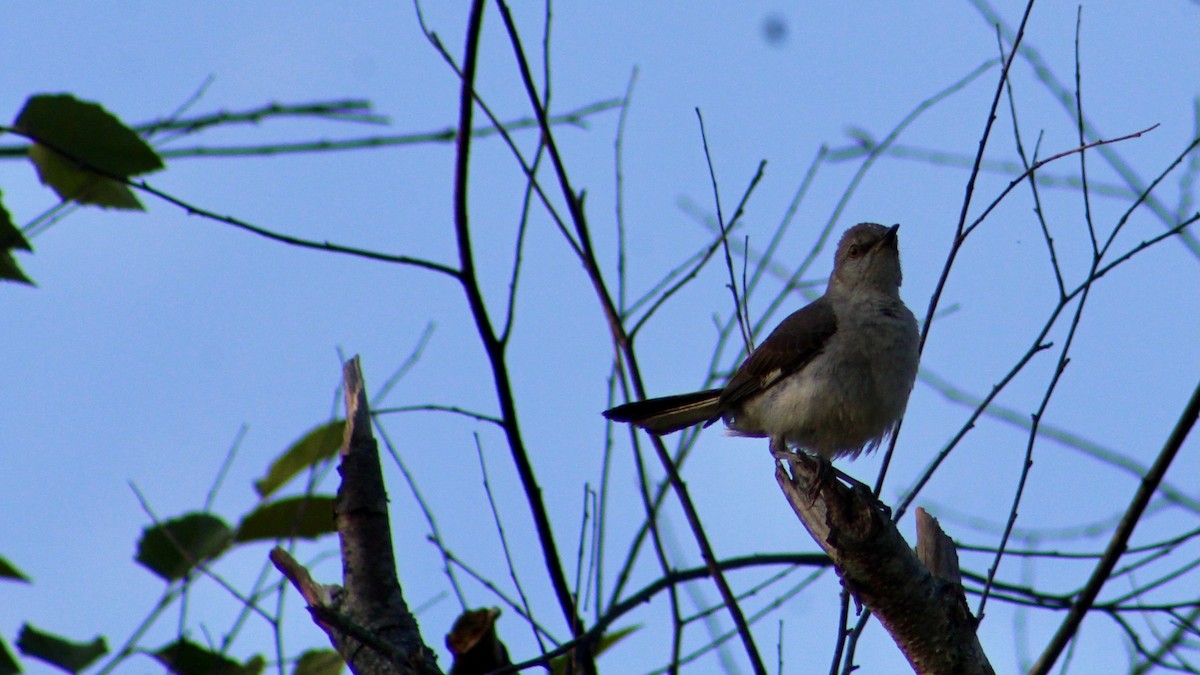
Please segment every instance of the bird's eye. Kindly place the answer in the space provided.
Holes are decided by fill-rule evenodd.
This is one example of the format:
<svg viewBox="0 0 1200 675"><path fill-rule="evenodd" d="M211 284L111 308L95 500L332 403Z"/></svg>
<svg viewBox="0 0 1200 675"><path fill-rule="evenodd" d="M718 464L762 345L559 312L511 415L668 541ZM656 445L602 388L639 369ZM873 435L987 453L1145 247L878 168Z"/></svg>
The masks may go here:
<svg viewBox="0 0 1200 675"><path fill-rule="evenodd" d="M861 249L859 245L855 244L850 246L848 250L848 256L851 258L858 258L861 254Z"/></svg>

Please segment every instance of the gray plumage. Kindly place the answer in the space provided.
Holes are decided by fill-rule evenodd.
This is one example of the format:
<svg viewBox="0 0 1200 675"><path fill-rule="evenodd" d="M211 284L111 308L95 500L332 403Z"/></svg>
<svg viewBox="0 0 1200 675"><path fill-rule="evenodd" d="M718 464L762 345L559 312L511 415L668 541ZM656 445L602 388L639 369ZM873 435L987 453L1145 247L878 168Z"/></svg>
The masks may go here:
<svg viewBox="0 0 1200 675"><path fill-rule="evenodd" d="M893 430L903 414L917 373L919 336L917 321L898 295L902 279L897 242L898 225L891 228L867 222L848 229L838 244L833 271L825 295L789 316L744 361L723 388L629 403L604 412L610 420L632 423L659 436L701 423L707 426L722 419L734 435L771 438L773 442L805 449L827 460L874 449Z"/></svg>

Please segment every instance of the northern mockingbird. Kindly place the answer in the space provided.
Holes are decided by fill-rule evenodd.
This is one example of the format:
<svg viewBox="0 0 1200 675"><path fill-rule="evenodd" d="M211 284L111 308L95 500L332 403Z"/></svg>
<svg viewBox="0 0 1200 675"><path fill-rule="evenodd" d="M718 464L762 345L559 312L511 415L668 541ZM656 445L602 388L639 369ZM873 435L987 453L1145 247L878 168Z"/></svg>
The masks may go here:
<svg viewBox="0 0 1200 675"><path fill-rule="evenodd" d="M784 319L739 367L723 388L628 403L603 412L609 420L631 423L659 436L701 423L706 427L722 418L733 435L770 438L772 451L778 453L791 446L807 450L823 460L822 469L834 458L873 450L893 431L904 412L917 373L919 337L917 320L898 295L902 278L897 239L898 225L890 227L865 222L848 229L839 242L826 294Z"/></svg>

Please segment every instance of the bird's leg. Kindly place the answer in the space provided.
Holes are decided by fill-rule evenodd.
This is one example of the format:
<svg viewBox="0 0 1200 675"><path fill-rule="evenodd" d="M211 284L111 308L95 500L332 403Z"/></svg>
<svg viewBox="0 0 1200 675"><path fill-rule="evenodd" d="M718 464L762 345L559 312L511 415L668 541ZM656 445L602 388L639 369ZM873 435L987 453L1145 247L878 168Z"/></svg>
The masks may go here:
<svg viewBox="0 0 1200 675"><path fill-rule="evenodd" d="M808 498L810 508L814 503L822 488L826 486L831 481L842 480L853 489L862 490L865 494L874 498L874 494L871 487L837 468L833 466L830 460L819 454L812 454L801 451L795 451L788 447L786 441L780 437L772 437L770 441L770 452L776 460L788 462L803 462L808 468L813 466L807 462L815 462L816 466L813 476L805 492ZM890 510L880 502L881 507L890 514Z"/></svg>
<svg viewBox="0 0 1200 675"><path fill-rule="evenodd" d="M832 466L830 461L819 455L811 455L805 452L791 450L783 437L772 437L770 441L770 452L775 459L788 462L796 461L803 462L808 466L809 459L817 464L815 474L806 491L810 506L814 503L822 487L834 476L844 477L849 481L860 484Z"/></svg>
<svg viewBox="0 0 1200 675"><path fill-rule="evenodd" d="M817 469L813 480L808 489L809 506L811 507L815 502L821 488L825 486L829 480L835 476L844 476L842 472L833 467L830 461L822 456L818 455L814 457L817 464Z"/></svg>
<svg viewBox="0 0 1200 675"><path fill-rule="evenodd" d="M790 449L784 437L773 436L770 440L770 452L775 459L790 464L791 462L804 463L808 466L807 461L809 457L807 453ZM825 468L829 463L817 458L818 465L815 479L810 483L807 493L811 507L819 489Z"/></svg>

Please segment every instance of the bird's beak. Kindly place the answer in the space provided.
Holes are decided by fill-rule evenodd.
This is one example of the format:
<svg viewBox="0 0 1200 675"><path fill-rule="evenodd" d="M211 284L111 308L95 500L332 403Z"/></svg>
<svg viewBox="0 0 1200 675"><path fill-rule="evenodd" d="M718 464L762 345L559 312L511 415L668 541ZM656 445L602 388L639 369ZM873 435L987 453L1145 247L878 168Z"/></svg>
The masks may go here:
<svg viewBox="0 0 1200 675"><path fill-rule="evenodd" d="M897 248L899 224L894 225L888 229L881 241L881 245L893 248Z"/></svg>

